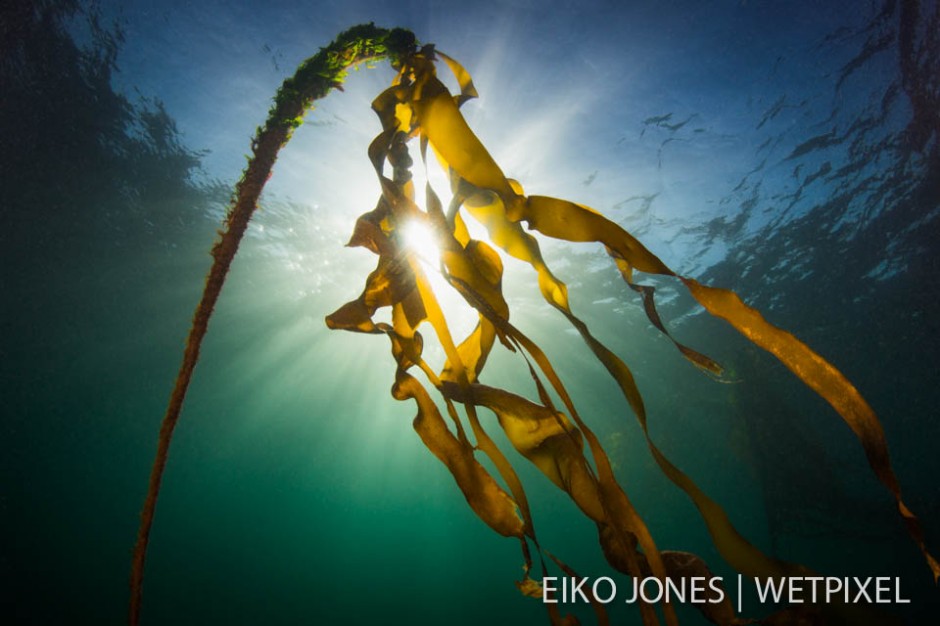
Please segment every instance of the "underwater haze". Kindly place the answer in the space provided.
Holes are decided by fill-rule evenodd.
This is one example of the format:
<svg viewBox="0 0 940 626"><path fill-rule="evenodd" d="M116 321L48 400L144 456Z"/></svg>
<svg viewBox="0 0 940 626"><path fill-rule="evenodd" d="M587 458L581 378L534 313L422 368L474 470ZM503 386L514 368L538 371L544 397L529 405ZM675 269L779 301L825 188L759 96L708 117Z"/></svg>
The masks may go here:
<svg viewBox="0 0 940 626"><path fill-rule="evenodd" d="M921 520L928 549L940 550L940 326L940 7L932 1L534 2L246 2L7 0L0 8L0 545L0 613L4 624L117 624L126 621L131 557L161 422L229 199L278 86L305 59L356 23L406 27L467 67L480 94L461 110L507 176L521 180L529 193L565 198L593 207L633 234L677 273L735 292L837 366L869 401L881 420L906 503ZM396 368L384 338L327 330L324 317L358 295L375 259L363 248L345 248L357 216L373 208L381 191L366 150L382 127L369 105L396 75L385 62L353 71L343 88L317 103L280 157L221 294L170 452L148 552L142 624L449 624L549 624L546 608L515 587L523 574L518 542L497 535L476 517L448 472L411 427L416 408L390 396ZM940 608L940 592L891 495L872 473L858 439L833 410L777 361L700 307L676 279L639 274L640 283L656 286L659 313L677 340L721 362L727 374L718 382L695 368L649 322L641 298L625 284L600 245L553 242L543 246L544 257L569 288L577 314L631 366L648 408L651 439L725 509L740 532L764 552L829 575L896 578L908 603L880 607L873 623L932 624ZM566 320L542 301L529 266L507 258L504 285L515 323L542 345L611 458L615 473L662 549L695 552L729 582L736 573L722 561L691 501L662 475L621 392ZM630 582L606 564L593 524L500 435L492 413L480 414L524 481L542 546L583 575ZM481 380L533 396L526 363L497 344ZM781 608L751 596L743 598L742 618L762 619ZM613 624L642 624L638 608L621 602L608 607ZM680 624L708 624L692 606L678 608ZM584 624L597 623L589 605L565 606ZM466 333L477 320L473 316L454 321Z"/></svg>

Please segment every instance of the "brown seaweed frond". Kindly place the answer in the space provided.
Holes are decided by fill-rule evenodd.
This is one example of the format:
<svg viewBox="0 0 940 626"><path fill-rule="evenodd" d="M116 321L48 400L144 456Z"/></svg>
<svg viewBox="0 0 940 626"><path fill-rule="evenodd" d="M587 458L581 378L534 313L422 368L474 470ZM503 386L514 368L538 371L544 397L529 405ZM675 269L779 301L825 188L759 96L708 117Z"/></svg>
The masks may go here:
<svg viewBox="0 0 940 626"><path fill-rule="evenodd" d="M531 265L544 300L565 316L614 380L639 421L652 456L664 475L691 498L723 559L741 574L762 579L810 575L811 569L766 555L737 532L726 512L656 446L649 433L647 411L631 371L622 359L597 339L570 306L567 286L552 273L532 232L567 241L602 243L626 283L641 296L647 317L690 362L715 378L723 375L717 362L673 339L656 309L653 288L635 283L635 271L677 278L709 313L725 320L751 341L772 354L832 406L859 438L873 471L894 496L900 512L935 576L940 570L925 546L917 519L904 504L888 456L882 427L869 405L840 371L794 336L772 325L731 291L709 287L675 273L628 232L593 209L566 200L525 194L519 182L507 178L460 114L459 106L476 93L468 73L454 60L428 46L405 61L395 82L372 103L384 128L368 149L383 191L375 209L359 218L350 244L366 247L380 258L361 295L326 318L328 327L388 335L398 367L393 395L398 399L415 399L418 409L415 426L428 448L446 464L476 514L500 534L538 541L521 484L483 429L476 411L482 407L492 411L513 447L570 496L583 513L597 524L601 546L611 566L633 577L647 571L662 579L682 575L676 563L667 561L613 473L607 454L576 408L549 359L540 348L509 321L509 308L501 291L502 263L493 246L471 238L463 216L468 215L484 226L493 245ZM440 248L437 270L479 315L477 327L461 341L455 341L417 254L405 243L402 232L414 221L430 226ZM523 356L538 392L538 402L480 382L484 364L496 341ZM416 204L405 142L417 136L425 161L428 147L450 177L453 198L446 213L430 184L425 190L425 209ZM462 404L479 449L492 459L509 491L503 490L473 458L474 445L440 428L445 424L429 395L407 370L417 365L441 397L462 434L454 405ZM423 341L417 327L427 321L447 356L443 369L436 373L422 358ZM435 60L443 60L457 78L462 94L453 96L436 75ZM372 322L375 311L390 306L392 324ZM518 583L527 595L539 584L527 579L531 563L526 552L526 579ZM653 607L640 605L644 624L659 623ZM663 615L667 624L677 623L672 607L664 603ZM724 606L720 623L732 623L733 610ZM562 401L564 411L555 408L548 388ZM386 160L394 171L391 179L385 175ZM551 612L553 624L563 619Z"/></svg>

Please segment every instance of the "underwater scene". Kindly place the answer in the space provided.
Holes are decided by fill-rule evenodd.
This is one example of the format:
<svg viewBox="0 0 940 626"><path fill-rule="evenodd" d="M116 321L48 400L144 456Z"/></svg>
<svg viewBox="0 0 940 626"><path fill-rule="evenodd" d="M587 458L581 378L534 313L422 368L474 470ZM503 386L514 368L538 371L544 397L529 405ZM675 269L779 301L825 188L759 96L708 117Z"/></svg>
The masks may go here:
<svg viewBox="0 0 940 626"><path fill-rule="evenodd" d="M0 7L0 526L0 613L3 624L418 624L684 624L931 624L940 610L940 420L940 6L931 1L631 1L328 2L6 0Z"/></svg>

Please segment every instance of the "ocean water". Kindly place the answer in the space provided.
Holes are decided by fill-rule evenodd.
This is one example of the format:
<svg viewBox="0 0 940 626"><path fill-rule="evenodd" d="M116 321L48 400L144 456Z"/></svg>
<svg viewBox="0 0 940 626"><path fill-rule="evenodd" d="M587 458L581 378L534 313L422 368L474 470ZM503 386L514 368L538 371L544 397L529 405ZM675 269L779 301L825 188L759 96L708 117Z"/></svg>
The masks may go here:
<svg viewBox="0 0 940 626"><path fill-rule="evenodd" d="M131 554L160 424L226 205L274 91L299 63L352 24L405 26L467 66L482 97L465 105L466 118L504 169L534 193L581 201L614 219L680 273L734 291L843 370L881 418L905 501L921 520L929 548L940 546L939 355L940 13L936 2L496 2L468 3L32 2L9 0L0 9L0 514L0 612L10 624L108 624L125 622ZM543 604L517 592L523 562L516 541L499 537L474 516L445 467L425 449L411 426L415 408L390 397L395 367L384 338L327 330L323 317L358 295L375 259L364 250L343 248L357 216L373 207L379 191L365 148L381 127L368 106L394 75L382 65L352 73L344 90L321 101L283 152L219 301L171 451L147 559L142 624L546 624ZM737 528L762 551L832 576L896 577L909 604L884 606L874 623L933 623L940 591L855 438L836 413L770 356L696 306L678 281L642 276L656 291L660 313L678 340L718 360L729 372L723 384L698 372L649 324L641 305L597 246L545 243L545 259L569 286L573 308L631 366L650 412L650 434L662 450L725 508ZM505 283L514 322L542 344L611 457L616 473L661 548L695 552L729 582L736 574L718 555L692 503L662 476L617 388L562 317L541 301L530 269L507 259ZM583 574L630 584L605 563L593 524L501 437L492 415L481 416L525 483L541 545ZM532 396L532 383L519 356L496 349L482 379ZM743 618L764 618L779 609L745 595ZM610 605L612 623L641 624L636 606ZM680 624L706 623L693 607L679 607ZM586 624L596 622L588 606L565 606Z"/></svg>

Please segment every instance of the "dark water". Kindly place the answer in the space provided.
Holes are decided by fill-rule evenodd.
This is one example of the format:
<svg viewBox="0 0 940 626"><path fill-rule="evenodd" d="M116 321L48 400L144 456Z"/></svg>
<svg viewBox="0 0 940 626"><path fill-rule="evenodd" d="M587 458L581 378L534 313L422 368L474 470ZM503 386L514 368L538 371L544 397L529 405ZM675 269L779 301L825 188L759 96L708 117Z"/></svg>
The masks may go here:
<svg viewBox="0 0 940 626"><path fill-rule="evenodd" d="M124 620L130 555L160 421L208 262L208 251L255 126L261 123L274 90L299 62L347 26L364 21L407 26L466 64L483 95L466 116L508 172L531 191L585 202L610 215L681 272L735 291L841 368L879 413L907 503L920 516L931 548L940 543L938 334L940 175L940 16L936 3L594 3L384 4L236 3L84 4L12 0L0 9L0 304L0 451L0 569L4 624L108 624ZM473 516L449 475L411 430L412 407L389 397L394 368L382 339L326 331L322 317L358 294L373 259L342 247L356 215L370 208L378 192L364 149L378 129L367 104L392 75L381 68L351 77L348 88L317 107L282 158L219 304L170 458L151 544L144 600L144 624L382 624L548 623L543 607L515 590L522 563L516 544L495 535ZM740 531L765 552L836 576L897 576L911 604L886 609L910 624L933 623L940 592L854 438L835 413L770 357L700 310L674 281L656 280L662 314L683 341L723 362L737 383L717 384L695 370L647 323L640 304L596 249L548 244L545 256L570 287L575 310L632 366L650 411L652 437L727 510ZM615 463L616 472L662 547L697 552L721 575L731 578L690 503L656 469L630 412L576 335L542 304L524 268L509 263L506 283L515 320L543 342ZM591 524L535 470L513 459L528 490L542 544L587 576L609 575ZM483 379L530 391L520 362L496 353ZM636 610L612 609L615 623L640 623ZM746 601L746 617L763 617L774 608ZM694 611L682 610L681 623L703 623Z"/></svg>

